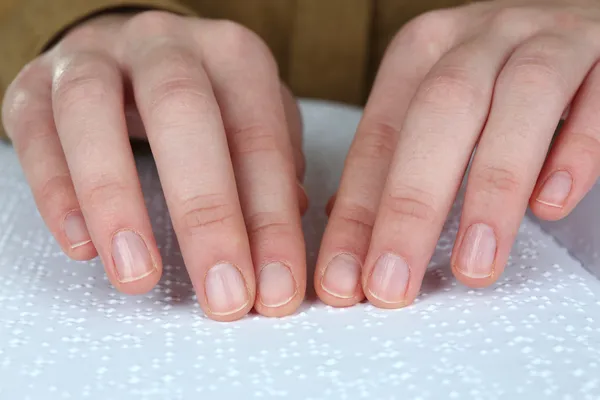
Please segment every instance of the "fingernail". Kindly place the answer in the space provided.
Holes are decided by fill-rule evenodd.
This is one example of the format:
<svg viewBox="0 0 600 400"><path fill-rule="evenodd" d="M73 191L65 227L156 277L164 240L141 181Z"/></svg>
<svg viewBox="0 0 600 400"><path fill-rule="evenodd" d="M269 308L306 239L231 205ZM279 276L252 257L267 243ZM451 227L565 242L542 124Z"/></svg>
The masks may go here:
<svg viewBox="0 0 600 400"><path fill-rule="evenodd" d="M571 190L572 182L572 177L567 171L557 171L550 176L544 184L538 196L537 201L543 204L558 208L563 207L566 200Z"/></svg>
<svg viewBox="0 0 600 400"><path fill-rule="evenodd" d="M259 280L259 300L265 307L277 307L282 306L290 302L296 294L296 283L289 268L283 264L278 262L274 262L266 265L261 269Z"/></svg>
<svg viewBox="0 0 600 400"><path fill-rule="evenodd" d="M402 303L405 299L405 295L408 285L410 274L409 266L405 260L401 257L393 254L388 253L381 256L377 261L370 279L369 286L369 290L374 297L385 303Z"/></svg>
<svg viewBox="0 0 600 400"><path fill-rule="evenodd" d="M69 242L72 250L82 246L91 242L91 239L88 231L83 217L81 211L75 210L67 214L63 223L64 232Z"/></svg>
<svg viewBox="0 0 600 400"><path fill-rule="evenodd" d="M226 315L234 313L246 307L249 301L247 290L242 274L236 267L228 263L219 263L214 266L208 271L205 281L205 289L208 305L212 313L216 315Z"/></svg>
<svg viewBox="0 0 600 400"><path fill-rule="evenodd" d="M119 281L122 283L132 282L143 278L153 273L156 269L145 243L141 237L133 231L125 230L115 234L113 238L112 245L113 257Z"/></svg>
<svg viewBox="0 0 600 400"><path fill-rule="evenodd" d="M349 254L339 254L332 259L326 268L322 280L321 285L324 290L335 297L348 299L356 296L356 290L360 277L361 267L359 263L354 257Z"/></svg>
<svg viewBox="0 0 600 400"><path fill-rule="evenodd" d="M486 278L492 275L494 262L496 251L496 239L493 229L487 225L482 223L471 225L465 234L457 260L457 269L465 276L476 279Z"/></svg>

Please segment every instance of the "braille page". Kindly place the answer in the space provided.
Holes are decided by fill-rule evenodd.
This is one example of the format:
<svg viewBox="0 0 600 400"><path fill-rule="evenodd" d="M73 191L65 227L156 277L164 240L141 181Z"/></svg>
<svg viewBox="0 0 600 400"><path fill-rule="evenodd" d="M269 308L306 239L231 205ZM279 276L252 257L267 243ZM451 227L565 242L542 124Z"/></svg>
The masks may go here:
<svg viewBox="0 0 600 400"><path fill-rule="evenodd" d="M315 300L312 294L295 316L272 320L254 314L236 323L219 323L206 319L198 306L182 262L152 162L147 158L139 158L140 174L165 267L164 276L157 288L145 296L129 297L117 293L108 282L98 260L86 263L69 261L54 242L38 214L12 148L0 145L0 399L95 399L161 400L172 399L422 399L600 399L600 283L530 219L523 222L504 277L490 288L475 291L456 283L449 270L449 257L458 223L460 198L452 210L425 278L421 296L413 306L397 311L383 311L366 304L346 309L332 309ZM303 103L306 127L307 179L311 208L304 220L310 265L314 262L326 218L323 209L328 197L335 191L346 153L360 115L359 110L322 103Z"/></svg>

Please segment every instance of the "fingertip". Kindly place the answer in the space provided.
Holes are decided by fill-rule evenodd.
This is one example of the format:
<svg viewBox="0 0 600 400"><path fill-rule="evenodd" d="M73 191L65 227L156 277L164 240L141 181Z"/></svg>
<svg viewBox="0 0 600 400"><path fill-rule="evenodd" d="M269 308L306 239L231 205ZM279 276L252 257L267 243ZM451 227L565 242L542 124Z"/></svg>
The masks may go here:
<svg viewBox="0 0 600 400"><path fill-rule="evenodd" d="M365 298L362 288L358 287L355 294L351 297L340 297L339 295L329 292L321 285L315 283L315 290L319 299L324 303L332 307L341 308L351 307L363 301Z"/></svg>
<svg viewBox="0 0 600 400"><path fill-rule="evenodd" d="M489 276L479 277L474 277L466 275L456 265L452 265L452 272L456 279L461 283L468 287L475 289L485 288L490 286L496 282L501 274L501 271L494 270Z"/></svg>
<svg viewBox="0 0 600 400"><path fill-rule="evenodd" d="M245 317L252 309L252 302L248 301L242 308L233 312L225 314L217 313L211 311L207 309L204 310L206 317L212 320L219 322L231 322L239 320Z"/></svg>
<svg viewBox="0 0 600 400"><path fill-rule="evenodd" d="M98 256L98 253L94 245L91 240L68 247L64 248L64 253L70 258L76 261L88 261Z"/></svg>
<svg viewBox="0 0 600 400"><path fill-rule="evenodd" d="M391 302L385 301L380 298L375 294L367 288L365 288L365 295L370 304L378 308L383 309L387 309L391 310L404 308L412 304L414 300L404 299L399 301Z"/></svg>
<svg viewBox="0 0 600 400"><path fill-rule="evenodd" d="M155 269L146 275L139 278L133 281L122 282L117 279L114 283L115 287L121 292L125 294L132 295L138 295L145 294L151 291L158 283L160 279L161 275L161 271L159 269Z"/></svg>
<svg viewBox="0 0 600 400"><path fill-rule="evenodd" d="M530 199L530 208L534 215L539 218L546 221L556 221L560 220L564 218L569 214L571 210L559 205L548 203L535 198Z"/></svg>
<svg viewBox="0 0 600 400"><path fill-rule="evenodd" d="M273 318L279 318L289 316L294 314L302 303L304 296L297 293L294 297L284 304L272 306L268 306L262 303L258 297L254 305L256 312L263 316Z"/></svg>
<svg viewBox="0 0 600 400"><path fill-rule="evenodd" d="M404 308L413 304L419 293L418 287L415 291L411 288L407 288L402 296L395 298L384 299L376 290L370 286L368 280L363 287L363 291L367 300L374 306L381 309L387 309L391 310Z"/></svg>

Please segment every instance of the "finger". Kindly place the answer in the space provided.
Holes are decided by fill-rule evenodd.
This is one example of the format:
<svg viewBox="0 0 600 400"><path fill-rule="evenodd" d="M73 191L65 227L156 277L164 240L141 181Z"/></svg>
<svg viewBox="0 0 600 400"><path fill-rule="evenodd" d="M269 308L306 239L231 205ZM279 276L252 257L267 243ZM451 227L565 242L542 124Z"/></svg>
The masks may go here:
<svg viewBox="0 0 600 400"><path fill-rule="evenodd" d="M597 112L600 108L600 67L597 63L592 69L578 92L565 122L546 160L530 202L531 207L535 214L541 218L549 220L556 220L564 217L569 214L592 187L600 175L600 116Z"/></svg>
<svg viewBox="0 0 600 400"><path fill-rule="evenodd" d="M58 57L54 65L54 73L52 99L54 116L58 132L74 185L75 191L93 242L103 262L110 281L121 291L132 294L147 292L157 283L161 273L161 263L144 202L126 130L124 113L121 75L117 65L104 54L79 53Z"/></svg>
<svg viewBox="0 0 600 400"><path fill-rule="evenodd" d="M487 123L481 137L469 176L461 220L452 258L452 268L458 279L471 286L485 286L495 281L502 272L526 208L554 131L564 110L597 56L596 49L579 39L559 36L542 35L533 37L521 45L512 55L499 75L494 90L494 97Z"/></svg>
<svg viewBox="0 0 600 400"><path fill-rule="evenodd" d="M3 109L3 117L8 133L11 138L41 215L65 253L72 258L78 260L87 260L96 256L96 251L93 245L84 220L81 214L67 165L55 127L52 111L50 69L39 60L23 70L7 91Z"/></svg>
<svg viewBox="0 0 600 400"><path fill-rule="evenodd" d="M476 35L452 50L437 63L423 80L408 110L381 202L363 274L363 283L368 299L379 307L394 308L410 304L418 294L424 274L457 191L474 146L485 123L489 109L495 77L511 51L528 31L523 30L504 36L500 41L495 27L486 34Z"/></svg>
<svg viewBox="0 0 600 400"><path fill-rule="evenodd" d="M389 166L406 110L420 81L451 45L455 30L454 21L441 12L419 18L403 28L391 44L383 61L366 108L347 158L346 164L322 243L315 274L315 285L318 296L326 303L335 306L348 306L359 302L364 296L360 283L361 269L366 257L377 210ZM432 27L438 34L432 33Z"/></svg>
<svg viewBox="0 0 600 400"><path fill-rule="evenodd" d="M142 18L131 21L130 30L132 47L126 53L125 62L130 73L136 100L156 162L169 210L186 265L201 305L210 318L227 321L240 318L251 309L255 296L255 281L249 245L238 196L226 138L219 109L208 77L202 66L203 62L199 55L187 49L194 48L185 37L171 37L179 28L160 14L146 14Z"/></svg>
<svg viewBox="0 0 600 400"><path fill-rule="evenodd" d="M266 48L254 34L239 26L221 22L211 24L201 36L205 62L221 111L229 143L242 208L246 224L258 286L258 293L255 305L256 311L268 316L282 316L292 314L302 302L306 287L306 269L305 250L298 203L298 186L290 133L287 126L283 100L276 65ZM213 37L227 38L216 47L214 41L205 39ZM223 46L232 49L244 49L240 51L222 52L219 48Z"/></svg>

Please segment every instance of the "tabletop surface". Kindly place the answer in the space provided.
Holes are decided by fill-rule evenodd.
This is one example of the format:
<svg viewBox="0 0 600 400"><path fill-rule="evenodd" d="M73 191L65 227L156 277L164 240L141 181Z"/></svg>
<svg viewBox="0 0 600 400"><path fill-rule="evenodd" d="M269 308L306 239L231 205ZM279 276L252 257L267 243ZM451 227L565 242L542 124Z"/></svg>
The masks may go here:
<svg viewBox="0 0 600 400"><path fill-rule="evenodd" d="M62 254L40 219L11 147L0 146L0 399L134 399L385 399L600 399L600 283L534 222L524 220L504 276L493 287L475 291L456 283L449 270L449 257L458 223L460 197L451 213L427 273L421 295L413 306L397 311L381 311L365 303L349 309L334 309L316 301L313 293L295 315L277 320L251 315L235 323L217 323L205 318L196 302L170 224L152 160L144 157L138 160L142 183L165 265L164 277L156 289L144 296L130 297L117 293L108 282L98 260L86 263L71 262ZM307 187L312 205L304 220L309 263L313 265L326 218L322 208L336 188L344 157L361 112L357 109L307 101L302 106L306 123Z"/></svg>

